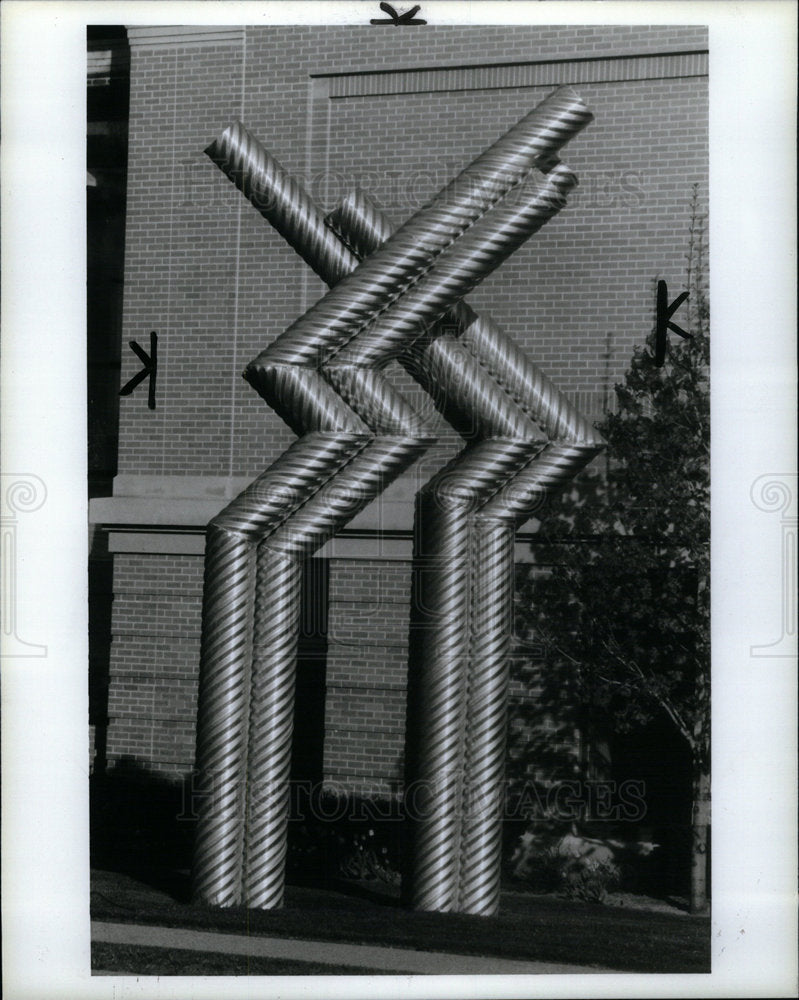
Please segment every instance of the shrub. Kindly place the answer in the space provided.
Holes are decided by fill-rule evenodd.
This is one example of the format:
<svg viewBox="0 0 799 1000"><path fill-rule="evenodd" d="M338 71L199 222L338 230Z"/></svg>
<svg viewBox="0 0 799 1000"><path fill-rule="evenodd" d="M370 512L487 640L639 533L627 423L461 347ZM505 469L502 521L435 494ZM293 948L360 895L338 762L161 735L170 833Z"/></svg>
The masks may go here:
<svg viewBox="0 0 799 1000"><path fill-rule="evenodd" d="M391 858L388 844L379 844L379 838L375 839L375 829L370 829L352 834L348 842L344 837L338 865L339 873L346 878L362 880L379 880L392 885L400 885L401 876L394 859Z"/></svg>
<svg viewBox="0 0 799 1000"><path fill-rule="evenodd" d="M533 892L548 892L557 891L569 898L598 903L605 902L609 893L619 888L623 877L633 862L640 862L639 854L650 854L654 844L580 835L573 826L566 834L550 826L534 833L528 830L518 838L506 869L511 879Z"/></svg>
<svg viewBox="0 0 799 1000"><path fill-rule="evenodd" d="M295 879L318 881L326 881L337 877L355 880L377 880L392 885L400 884L400 859L402 847L402 825L391 803L353 795L339 795L326 791L316 809L310 802L305 804L302 820L289 823L288 870Z"/></svg>
<svg viewBox="0 0 799 1000"><path fill-rule="evenodd" d="M564 863L566 859L560 856L555 848L551 847L532 852L527 856L522 867L514 872L514 876L525 884L527 888L534 892L549 892L557 890L562 885Z"/></svg>
<svg viewBox="0 0 799 1000"><path fill-rule="evenodd" d="M563 892L568 898L577 899L593 903L605 903L609 893L618 888L621 875L619 868L610 861L599 861L577 866L567 864L563 871ZM568 861L562 857L561 861Z"/></svg>

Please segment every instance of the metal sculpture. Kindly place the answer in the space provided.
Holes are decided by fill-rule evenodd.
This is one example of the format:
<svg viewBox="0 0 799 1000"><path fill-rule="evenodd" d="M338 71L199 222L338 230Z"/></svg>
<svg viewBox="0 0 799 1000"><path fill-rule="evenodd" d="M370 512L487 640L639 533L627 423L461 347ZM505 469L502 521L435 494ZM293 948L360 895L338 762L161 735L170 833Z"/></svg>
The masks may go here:
<svg viewBox="0 0 799 1000"><path fill-rule="evenodd" d="M516 529L538 509L544 496L569 480L601 450L602 438L559 390L492 322L482 319L462 300L399 362L435 397L454 426L469 427L477 438L424 488L417 507L416 579L409 715L411 733L408 810L417 835L405 898L416 908L490 914L498 907L501 839L501 795L504 764L508 656L513 616L513 548ZM354 191L328 219L329 224L362 253L367 253L388 237L391 224L362 193Z"/></svg>
<svg viewBox="0 0 799 1000"><path fill-rule="evenodd" d="M196 770L210 784L201 806L195 853L194 886L197 897L214 905L280 906L283 892L300 563L359 512L435 441L432 432L379 370L395 357L431 395L454 426L475 425L480 437L422 490L417 506L415 634L425 631L425 643L412 642L409 695L411 783L414 792L426 790L414 804L414 866L407 880L409 902L417 908L489 913L498 905L500 819L497 810L472 808L501 792L514 532L532 513L531 499L571 478L602 446L595 433L548 381L497 329L459 300L560 209L576 179L554 154L593 117L572 88L559 88L394 233L374 205L356 192L327 219L268 152L237 122L205 151L332 289L247 366L245 377L301 438L210 523L207 532Z"/></svg>

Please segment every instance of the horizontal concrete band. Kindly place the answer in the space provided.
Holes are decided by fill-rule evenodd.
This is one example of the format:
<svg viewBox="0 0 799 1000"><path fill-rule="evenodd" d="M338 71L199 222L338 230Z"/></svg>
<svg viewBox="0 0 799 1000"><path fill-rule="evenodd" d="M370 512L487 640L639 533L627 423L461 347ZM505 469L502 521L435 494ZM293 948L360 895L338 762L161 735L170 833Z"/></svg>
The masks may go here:
<svg viewBox="0 0 799 1000"><path fill-rule="evenodd" d="M110 552L173 555L203 555L206 526L250 482L246 478L121 475L115 478L115 496L91 499L89 507L89 523L108 532L108 547ZM419 484L407 477L392 484L381 497L355 518L340 535L330 540L317 554L323 558L366 560L410 561L412 557L412 539L415 491ZM530 543L533 533L522 533L517 540L516 562L531 562Z"/></svg>
<svg viewBox="0 0 799 1000"><path fill-rule="evenodd" d="M249 485L250 479L233 477L118 476L114 482L115 496L96 498L90 501L89 516L90 523L103 526L124 525L198 527L202 528ZM406 477L393 484L352 521L350 527L356 530L411 530L413 519L413 498L419 485L413 477Z"/></svg>
<svg viewBox="0 0 799 1000"><path fill-rule="evenodd" d="M203 556L205 549L205 530L179 532L136 530L129 529L124 531L110 531L108 535L108 550L113 553ZM412 543L410 539L348 537L344 534L332 539L316 553L321 558L329 558L347 560L410 561L412 557Z"/></svg>
<svg viewBox="0 0 799 1000"><path fill-rule="evenodd" d="M608 972L612 969L425 951L380 946L285 938L269 938L140 925L92 922L91 933L93 942L196 951L200 952L353 966L368 971L393 972L401 974L491 975L515 975Z"/></svg>
<svg viewBox="0 0 799 1000"><path fill-rule="evenodd" d="M186 46L232 44L242 44L245 38L245 27L241 25L171 25L137 26L127 25L127 35L131 48L174 48Z"/></svg>
<svg viewBox="0 0 799 1000"><path fill-rule="evenodd" d="M202 556L205 550L205 530L201 528L176 532L167 530L149 531L145 527L108 532L108 550L113 553ZM345 530L318 550L315 557L342 560L367 561L412 562L412 537L382 537L377 533L365 537L348 534ZM519 535L516 543L514 559L516 563L530 563L534 561L530 544L534 536Z"/></svg>

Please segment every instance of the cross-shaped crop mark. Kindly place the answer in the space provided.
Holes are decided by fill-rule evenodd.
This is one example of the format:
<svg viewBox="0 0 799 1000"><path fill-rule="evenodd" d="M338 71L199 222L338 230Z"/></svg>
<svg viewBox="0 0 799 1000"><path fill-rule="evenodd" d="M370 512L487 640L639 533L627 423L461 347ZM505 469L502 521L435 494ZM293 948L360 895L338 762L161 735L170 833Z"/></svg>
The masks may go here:
<svg viewBox="0 0 799 1000"><path fill-rule="evenodd" d="M369 21L373 25L391 25L395 26L410 25L424 25L428 22L415 16L421 9L420 5L415 5L407 11L399 12L390 4L382 1L379 5L381 10L389 14L389 18L373 18Z"/></svg>

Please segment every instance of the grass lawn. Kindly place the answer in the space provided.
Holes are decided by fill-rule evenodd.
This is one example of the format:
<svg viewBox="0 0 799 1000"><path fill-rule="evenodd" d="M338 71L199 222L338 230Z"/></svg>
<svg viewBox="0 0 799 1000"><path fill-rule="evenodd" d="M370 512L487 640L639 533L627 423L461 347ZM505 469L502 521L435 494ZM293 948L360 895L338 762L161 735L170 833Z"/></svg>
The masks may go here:
<svg viewBox="0 0 799 1000"><path fill-rule="evenodd" d="M119 975L176 975L189 976L212 975L251 975L274 976L297 975L364 975L363 968L345 965L334 965L277 958L261 958L236 955L205 953L179 949L163 949L155 947L124 945L93 942L91 953L92 969L107 972L119 971ZM369 975L392 974L391 970L370 971Z"/></svg>
<svg viewBox="0 0 799 1000"><path fill-rule="evenodd" d="M159 878L97 870L92 873L92 919L191 928L241 934L316 939L548 962L602 966L627 971L659 973L710 972L710 929L709 918L583 903L526 894L503 894L500 914L494 917L414 912L401 908L394 891L379 883L339 883L325 887L288 885L283 909L270 911L214 908L189 902L187 876L169 873ZM245 959L223 956L224 972ZM94 967L107 968L98 954ZM294 969L299 975L316 973ZM326 972L343 970L324 966ZM265 960L272 967L283 963Z"/></svg>

